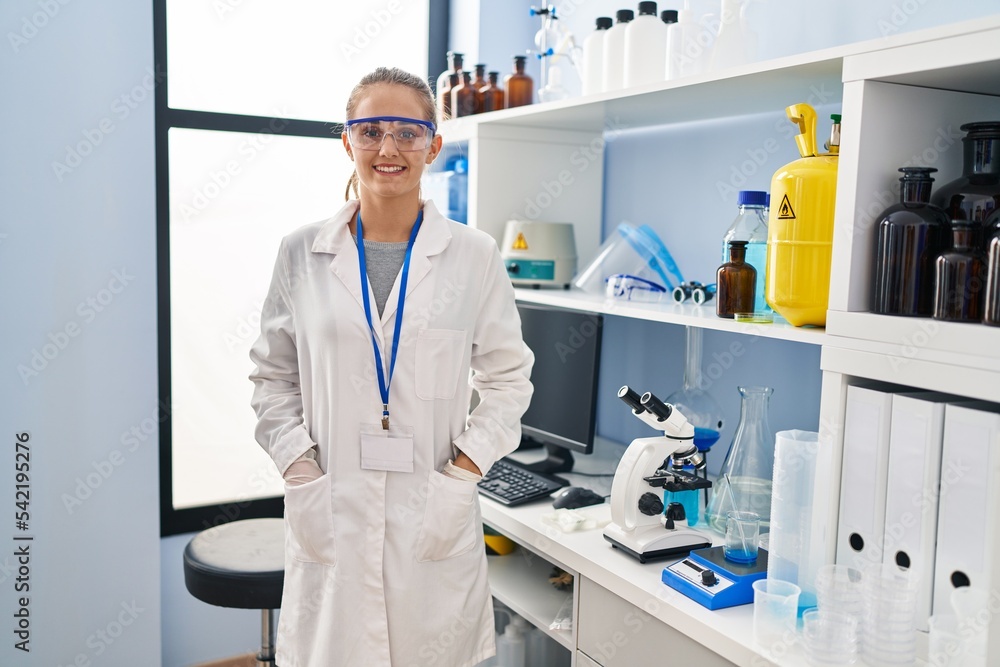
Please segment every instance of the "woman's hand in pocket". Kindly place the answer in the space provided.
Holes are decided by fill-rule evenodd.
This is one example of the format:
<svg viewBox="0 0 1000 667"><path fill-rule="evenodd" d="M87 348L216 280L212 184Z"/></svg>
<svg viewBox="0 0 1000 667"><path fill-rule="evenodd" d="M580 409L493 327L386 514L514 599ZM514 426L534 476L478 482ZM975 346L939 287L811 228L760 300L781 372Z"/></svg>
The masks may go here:
<svg viewBox="0 0 1000 667"><path fill-rule="evenodd" d="M285 483L291 486L298 486L315 480L322 476L323 472L315 460L303 457L293 462L286 470L283 477Z"/></svg>

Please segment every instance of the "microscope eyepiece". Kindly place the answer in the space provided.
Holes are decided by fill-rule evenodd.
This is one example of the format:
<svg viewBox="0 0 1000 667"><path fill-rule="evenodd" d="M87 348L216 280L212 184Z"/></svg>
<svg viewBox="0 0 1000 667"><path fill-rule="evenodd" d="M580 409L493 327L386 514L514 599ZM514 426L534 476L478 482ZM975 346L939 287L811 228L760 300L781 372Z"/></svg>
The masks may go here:
<svg viewBox="0 0 1000 667"><path fill-rule="evenodd" d="M644 413L646 409L640 402L640 395L629 387L628 384L620 388L618 392L618 397L627 404L638 414Z"/></svg>
<svg viewBox="0 0 1000 667"><path fill-rule="evenodd" d="M644 409L648 410L657 416L661 422L668 419L672 412L671 407L663 402L650 392L645 392L640 399L640 404Z"/></svg>

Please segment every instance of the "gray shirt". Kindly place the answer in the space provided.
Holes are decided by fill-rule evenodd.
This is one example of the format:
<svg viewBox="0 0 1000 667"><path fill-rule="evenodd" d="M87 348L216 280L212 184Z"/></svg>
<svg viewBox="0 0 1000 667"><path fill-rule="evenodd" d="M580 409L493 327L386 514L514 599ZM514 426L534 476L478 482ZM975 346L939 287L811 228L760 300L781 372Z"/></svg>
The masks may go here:
<svg viewBox="0 0 1000 667"><path fill-rule="evenodd" d="M365 257L368 278L375 298L379 316L381 316L395 280L403 264L408 242L381 242L365 239ZM352 235L356 244L357 237Z"/></svg>

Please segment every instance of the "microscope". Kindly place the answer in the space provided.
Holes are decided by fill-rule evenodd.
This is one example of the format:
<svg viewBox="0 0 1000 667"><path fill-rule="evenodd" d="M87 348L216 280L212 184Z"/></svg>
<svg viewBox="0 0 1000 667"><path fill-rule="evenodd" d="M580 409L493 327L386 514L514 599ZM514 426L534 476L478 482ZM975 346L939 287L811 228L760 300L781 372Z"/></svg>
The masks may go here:
<svg viewBox="0 0 1000 667"><path fill-rule="evenodd" d="M665 509L662 497L663 490L677 492L711 488L711 481L683 470L689 465L697 472L705 468L705 459L694 444L694 428L681 413L649 392L640 395L626 385L619 390L618 397L631 407L634 416L664 434L659 437L639 438L632 441L619 463L612 483L611 500L612 521L604 529L604 537L615 547L645 563L654 560L686 555L692 550L711 546L711 537L686 526L686 518L682 503L670 503Z"/></svg>

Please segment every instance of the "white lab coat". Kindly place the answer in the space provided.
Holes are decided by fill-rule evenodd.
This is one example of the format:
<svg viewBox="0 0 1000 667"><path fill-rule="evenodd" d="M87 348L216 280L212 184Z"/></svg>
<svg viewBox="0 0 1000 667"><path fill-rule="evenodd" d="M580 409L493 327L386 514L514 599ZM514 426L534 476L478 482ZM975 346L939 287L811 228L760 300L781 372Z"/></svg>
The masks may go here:
<svg viewBox="0 0 1000 667"><path fill-rule="evenodd" d="M285 490L286 551L283 599L276 644L280 667L471 666L495 653L493 616L476 483L449 478L440 472L459 447L485 472L519 443L520 418L530 402L532 353L523 342L512 287L492 237L444 218L430 202L423 202L424 220L413 247L401 333L389 404L392 424L413 427L414 451L413 473L371 471L360 468L360 428L379 423L382 412L370 335L363 310L357 249L347 226L359 203L352 200L331 219L306 226L283 238L261 319L261 335L252 348L256 437L281 472L314 445L323 477ZM399 276L375 328L385 364L395 330ZM471 386L476 388L482 401L469 416ZM371 295L373 319L379 317Z"/></svg>

